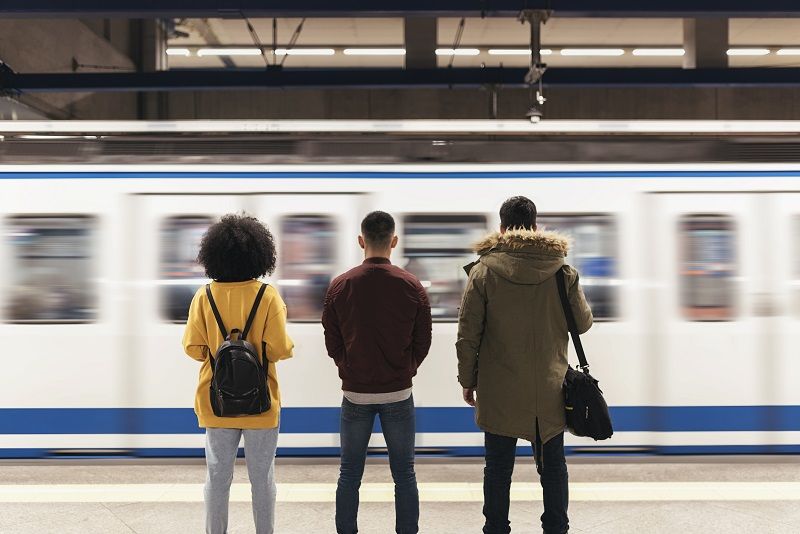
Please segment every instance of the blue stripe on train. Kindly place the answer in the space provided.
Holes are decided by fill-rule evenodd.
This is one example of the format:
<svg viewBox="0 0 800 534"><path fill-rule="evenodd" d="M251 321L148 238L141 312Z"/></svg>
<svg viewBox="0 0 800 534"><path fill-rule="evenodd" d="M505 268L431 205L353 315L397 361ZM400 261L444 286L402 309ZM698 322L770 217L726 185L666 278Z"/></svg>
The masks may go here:
<svg viewBox="0 0 800 534"><path fill-rule="evenodd" d="M130 172L0 172L0 179L202 179L367 179L371 180L388 179L567 179L584 178L609 179L667 178L767 178L800 177L800 170L728 171L693 171L689 170L669 171L519 171L510 172L498 171L443 171L437 172L360 171L356 172L331 171L231 172L142 171Z"/></svg>
<svg viewBox="0 0 800 534"><path fill-rule="evenodd" d="M200 433L194 412L188 408L0 408L0 434L185 434ZM682 432L719 431L800 431L800 405L783 406L676 406L660 407L634 406L612 407L611 411L616 431ZM295 408L287 407L282 410L280 432L294 434L339 433L339 407ZM472 409L468 407L417 407L417 432L437 433L476 432Z"/></svg>

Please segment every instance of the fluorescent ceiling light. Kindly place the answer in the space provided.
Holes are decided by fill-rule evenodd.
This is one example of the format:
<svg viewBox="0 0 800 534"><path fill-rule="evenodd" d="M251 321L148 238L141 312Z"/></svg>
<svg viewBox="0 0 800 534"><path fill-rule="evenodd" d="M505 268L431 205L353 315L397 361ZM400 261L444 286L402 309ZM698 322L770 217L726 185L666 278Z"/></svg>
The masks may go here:
<svg viewBox="0 0 800 534"><path fill-rule="evenodd" d="M770 54L770 50L766 48L736 48L727 50L727 56L762 56Z"/></svg>
<svg viewBox="0 0 800 534"><path fill-rule="evenodd" d="M20 139L33 140L59 140L79 138L82 136L74 135L62 135L40 134L27 134L16 136Z"/></svg>
<svg viewBox="0 0 800 534"><path fill-rule="evenodd" d="M257 56L262 54L261 48L202 48L197 51L197 55L200 57L209 56Z"/></svg>
<svg viewBox="0 0 800 534"><path fill-rule="evenodd" d="M344 55L351 55L356 56L360 55L369 56L404 56L407 51L403 48L347 48L343 50Z"/></svg>
<svg viewBox="0 0 800 534"><path fill-rule="evenodd" d="M279 56L289 55L308 56L331 56L335 54L335 50L331 48L293 48L291 49L279 48L275 50L275 54Z"/></svg>
<svg viewBox="0 0 800 534"><path fill-rule="evenodd" d="M685 50L681 48L637 48L632 51L633 56L685 56Z"/></svg>
<svg viewBox="0 0 800 534"><path fill-rule="evenodd" d="M192 54L188 48L168 48L165 53L169 56L189 56Z"/></svg>
<svg viewBox="0 0 800 534"><path fill-rule="evenodd" d="M778 50L777 50L776 54L782 56L791 56L800 55L800 48L782 48Z"/></svg>
<svg viewBox="0 0 800 534"><path fill-rule="evenodd" d="M565 48L560 51L561 56L620 56L624 55L625 51L619 48Z"/></svg>
<svg viewBox="0 0 800 534"><path fill-rule="evenodd" d="M480 53L479 49L475 48L460 48L456 49L448 48L437 48L434 53L438 56L475 56Z"/></svg>
<svg viewBox="0 0 800 534"><path fill-rule="evenodd" d="M510 55L531 56L531 49L489 49L488 52L489 55ZM540 52L541 55L550 55L554 52L550 49L541 49Z"/></svg>

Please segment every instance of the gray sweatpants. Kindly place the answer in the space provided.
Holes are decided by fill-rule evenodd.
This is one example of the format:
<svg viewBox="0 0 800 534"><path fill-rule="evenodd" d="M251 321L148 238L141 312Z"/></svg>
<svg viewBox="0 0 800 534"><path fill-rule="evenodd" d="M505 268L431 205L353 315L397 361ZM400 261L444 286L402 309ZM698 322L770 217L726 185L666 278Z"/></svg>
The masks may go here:
<svg viewBox="0 0 800 534"><path fill-rule="evenodd" d="M279 428L252 430L217 428L206 428L206 449L207 477L204 491L206 515L206 534L226 534L227 530L230 487L233 479L234 466L240 440L243 433L246 463L251 486L253 512L257 534L273 534L276 491L274 472L274 464Z"/></svg>

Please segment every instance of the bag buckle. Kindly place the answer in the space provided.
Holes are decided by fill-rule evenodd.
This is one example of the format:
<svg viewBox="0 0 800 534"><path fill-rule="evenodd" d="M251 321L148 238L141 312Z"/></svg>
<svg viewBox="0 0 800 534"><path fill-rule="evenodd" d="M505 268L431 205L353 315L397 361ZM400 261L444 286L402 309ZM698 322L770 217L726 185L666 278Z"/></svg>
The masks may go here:
<svg viewBox="0 0 800 534"><path fill-rule="evenodd" d="M584 366L578 365L577 364L576 369L578 369L582 371L586 374L589 374L589 366L588 364Z"/></svg>

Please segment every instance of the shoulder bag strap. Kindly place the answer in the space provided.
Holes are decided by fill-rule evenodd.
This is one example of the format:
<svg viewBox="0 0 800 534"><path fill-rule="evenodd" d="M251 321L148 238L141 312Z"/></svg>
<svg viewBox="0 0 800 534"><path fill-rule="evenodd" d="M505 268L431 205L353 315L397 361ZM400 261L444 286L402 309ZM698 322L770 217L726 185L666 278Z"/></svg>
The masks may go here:
<svg viewBox="0 0 800 534"><path fill-rule="evenodd" d="M260 288L257 294L249 315L244 329L241 334L241 339L246 339L248 334L256 315L260 302L261 301L267 285L262 283Z"/></svg>
<svg viewBox="0 0 800 534"><path fill-rule="evenodd" d="M586 373L589 369L589 365L586 359L584 350L579 336L576 322L569 302L564 271L564 266L558 270L556 274L558 290L560 297L562 307L567 323L576 351L581 369Z"/></svg>
<svg viewBox="0 0 800 534"><path fill-rule="evenodd" d="M213 297L211 291L210 284L206 284L206 294L210 304L211 308L216 320L216 321L224 340L228 338L228 333L225 327L220 314Z"/></svg>

